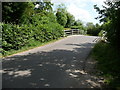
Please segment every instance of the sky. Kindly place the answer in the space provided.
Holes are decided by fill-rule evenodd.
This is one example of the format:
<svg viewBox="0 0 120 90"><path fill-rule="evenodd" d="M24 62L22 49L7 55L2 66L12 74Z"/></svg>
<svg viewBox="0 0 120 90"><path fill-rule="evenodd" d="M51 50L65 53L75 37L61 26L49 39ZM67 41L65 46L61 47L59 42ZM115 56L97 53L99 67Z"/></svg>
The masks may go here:
<svg viewBox="0 0 120 90"><path fill-rule="evenodd" d="M57 6L62 3L65 4L66 8L67 6L67 11L73 15L74 15L75 19L75 20L79 20L78 19L82 21L83 23L92 22L95 24L100 22L99 21L99 20L94 19L98 16L98 12L96 12L95 8L94 10L94 5L98 4L96 5L101 8L102 8L102 5L104 5L104 1L107 1L105 0L53 0L50 2L54 3L54 7L53 5L54 10L56 10Z"/></svg>

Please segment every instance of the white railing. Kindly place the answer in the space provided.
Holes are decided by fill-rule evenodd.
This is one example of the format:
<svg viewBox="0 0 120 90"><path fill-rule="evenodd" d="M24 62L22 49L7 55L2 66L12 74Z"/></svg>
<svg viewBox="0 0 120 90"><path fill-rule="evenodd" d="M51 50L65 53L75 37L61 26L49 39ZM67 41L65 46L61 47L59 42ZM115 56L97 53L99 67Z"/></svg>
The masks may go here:
<svg viewBox="0 0 120 90"><path fill-rule="evenodd" d="M67 35L71 35L80 34L80 30L78 29L72 29L70 30L64 30L64 35L66 36Z"/></svg>

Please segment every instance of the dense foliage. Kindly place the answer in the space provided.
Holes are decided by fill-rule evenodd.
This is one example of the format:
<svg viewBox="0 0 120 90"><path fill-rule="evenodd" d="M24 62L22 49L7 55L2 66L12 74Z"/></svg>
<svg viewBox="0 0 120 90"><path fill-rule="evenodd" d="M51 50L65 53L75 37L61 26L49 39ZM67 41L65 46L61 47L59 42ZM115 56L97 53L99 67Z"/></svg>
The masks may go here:
<svg viewBox="0 0 120 90"><path fill-rule="evenodd" d="M114 2L110 1L106 2L108 1L105 2L106 6L103 6L103 8L101 11L100 8L95 5L94 7L100 15L100 16L96 18L100 19L101 23L102 21L104 25L103 25L106 32L107 30L107 36L108 40L110 43L111 44L115 47L118 49L116 50L120 49L120 42L119 44L120 40L120 30L119 29L120 25L119 27L120 21L120 7L119 9L120 5L120 1L116 1Z"/></svg>
<svg viewBox="0 0 120 90"><path fill-rule="evenodd" d="M120 25L119 27L120 21L120 1L114 0L115 1L110 1L110 0L105 2L106 6L103 6L103 8L101 11L100 8L96 6L98 5L95 5L94 7L100 15L98 15L100 16L96 18L101 20L99 21L102 22L103 22L102 27L103 30L99 33L101 34L101 32L106 31L107 33L106 38L107 36L107 43L105 43L101 42L97 44L93 50L93 55L98 62L98 66L97 66L100 70L100 71L104 72L102 74L103 77L104 75L106 79L106 83L110 86L109 87L115 88L114 87L118 90L120 89L120 56L119 58L120 52L120 31L119 29Z"/></svg>
<svg viewBox="0 0 120 90"><path fill-rule="evenodd" d="M65 27L65 26L67 22L66 9L64 5L62 4L63 5L59 5L59 6L56 13L57 21L58 23L64 27Z"/></svg>
<svg viewBox="0 0 120 90"><path fill-rule="evenodd" d="M98 24L94 25L92 22L89 22L86 24L87 34L94 36L98 36L100 32L102 29L102 27Z"/></svg>
<svg viewBox="0 0 120 90"><path fill-rule="evenodd" d="M8 23L14 23L18 24L20 22L21 18L23 15L24 14L25 16L25 12L28 7L29 7L29 3L27 2L18 2L20 3L12 2L7 3L9 2L3 2L2 5L2 15L3 17L2 18L3 22Z"/></svg>
<svg viewBox="0 0 120 90"><path fill-rule="evenodd" d="M34 3L30 2L32 3L24 3L26 4L30 4L26 7L28 8L24 7L24 12L20 14L23 14L19 16L18 14L15 19L15 20L10 16L7 14L5 16L9 18L3 19L5 21L2 24L2 42L3 54L5 54L5 52L10 50L13 49L17 50L23 47L24 46L28 45L31 41L38 41L42 43L47 42L52 40L57 39L63 36L63 27L59 24L57 22L56 17L53 12L51 8L51 5L53 4L47 2L43 2L43 8L40 7L36 8L35 7ZM10 6L8 2L4 3L6 7L6 3L7 3L8 7L12 7L10 2ZM16 4L14 1L14 4L19 6L19 3L21 6L21 3L16 2ZM11 9L12 11L12 16L14 12L13 8L11 8ZM15 8L16 12L18 12L17 9L16 10ZM40 4L42 3L37 3ZM17 20L19 21L16 21Z"/></svg>
<svg viewBox="0 0 120 90"><path fill-rule="evenodd" d="M74 26L75 18L72 14L71 14L68 12L66 12L67 20L67 22L65 26L66 28L70 28L73 24Z"/></svg>
<svg viewBox="0 0 120 90"><path fill-rule="evenodd" d="M74 23L75 21L75 17L67 11L65 5L64 4L60 4L58 7L56 12L57 22L62 25L62 26L66 28L70 28Z"/></svg>

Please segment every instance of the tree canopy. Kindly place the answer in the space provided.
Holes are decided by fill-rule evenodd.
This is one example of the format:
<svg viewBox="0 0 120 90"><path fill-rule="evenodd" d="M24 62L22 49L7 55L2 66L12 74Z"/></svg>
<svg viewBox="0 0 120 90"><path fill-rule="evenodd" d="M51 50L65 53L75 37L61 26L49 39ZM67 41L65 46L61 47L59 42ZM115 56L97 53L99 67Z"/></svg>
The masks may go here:
<svg viewBox="0 0 120 90"><path fill-rule="evenodd" d="M66 11L67 13L66 8L64 5L65 4L62 4L58 6L56 14L57 20L58 23L64 27L65 27L65 26L67 22L67 20Z"/></svg>
<svg viewBox="0 0 120 90"><path fill-rule="evenodd" d="M120 1L113 1L115 2L111 1L107 1L105 2L106 6L103 6L103 9L101 9L98 7L96 6L98 5L94 5L94 7L96 10L100 15L100 16L95 19L100 19L100 22L102 22L105 24L102 26L106 27L104 28L107 32L107 36L109 42L111 42L109 43L113 45L118 49L116 50L120 49L120 42L119 44L120 40L120 29L119 31L120 25L119 27L120 21Z"/></svg>
<svg viewBox="0 0 120 90"><path fill-rule="evenodd" d="M7 22L10 23L10 22L13 23L19 23L19 21L23 14L25 10L28 6L28 2L18 2L20 3L12 2L7 3L9 2L2 2L2 17L3 15L2 19L3 21L7 23Z"/></svg>

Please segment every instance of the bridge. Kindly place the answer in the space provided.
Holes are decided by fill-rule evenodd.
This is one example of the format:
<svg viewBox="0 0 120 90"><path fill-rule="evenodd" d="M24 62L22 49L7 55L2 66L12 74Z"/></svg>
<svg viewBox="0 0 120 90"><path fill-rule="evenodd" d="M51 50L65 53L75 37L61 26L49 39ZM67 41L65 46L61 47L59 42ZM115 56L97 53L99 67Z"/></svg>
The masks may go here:
<svg viewBox="0 0 120 90"><path fill-rule="evenodd" d="M85 30L73 29L69 29L71 30L64 30L64 36L73 35L75 35L78 34L76 35L81 34L87 33L83 31Z"/></svg>

